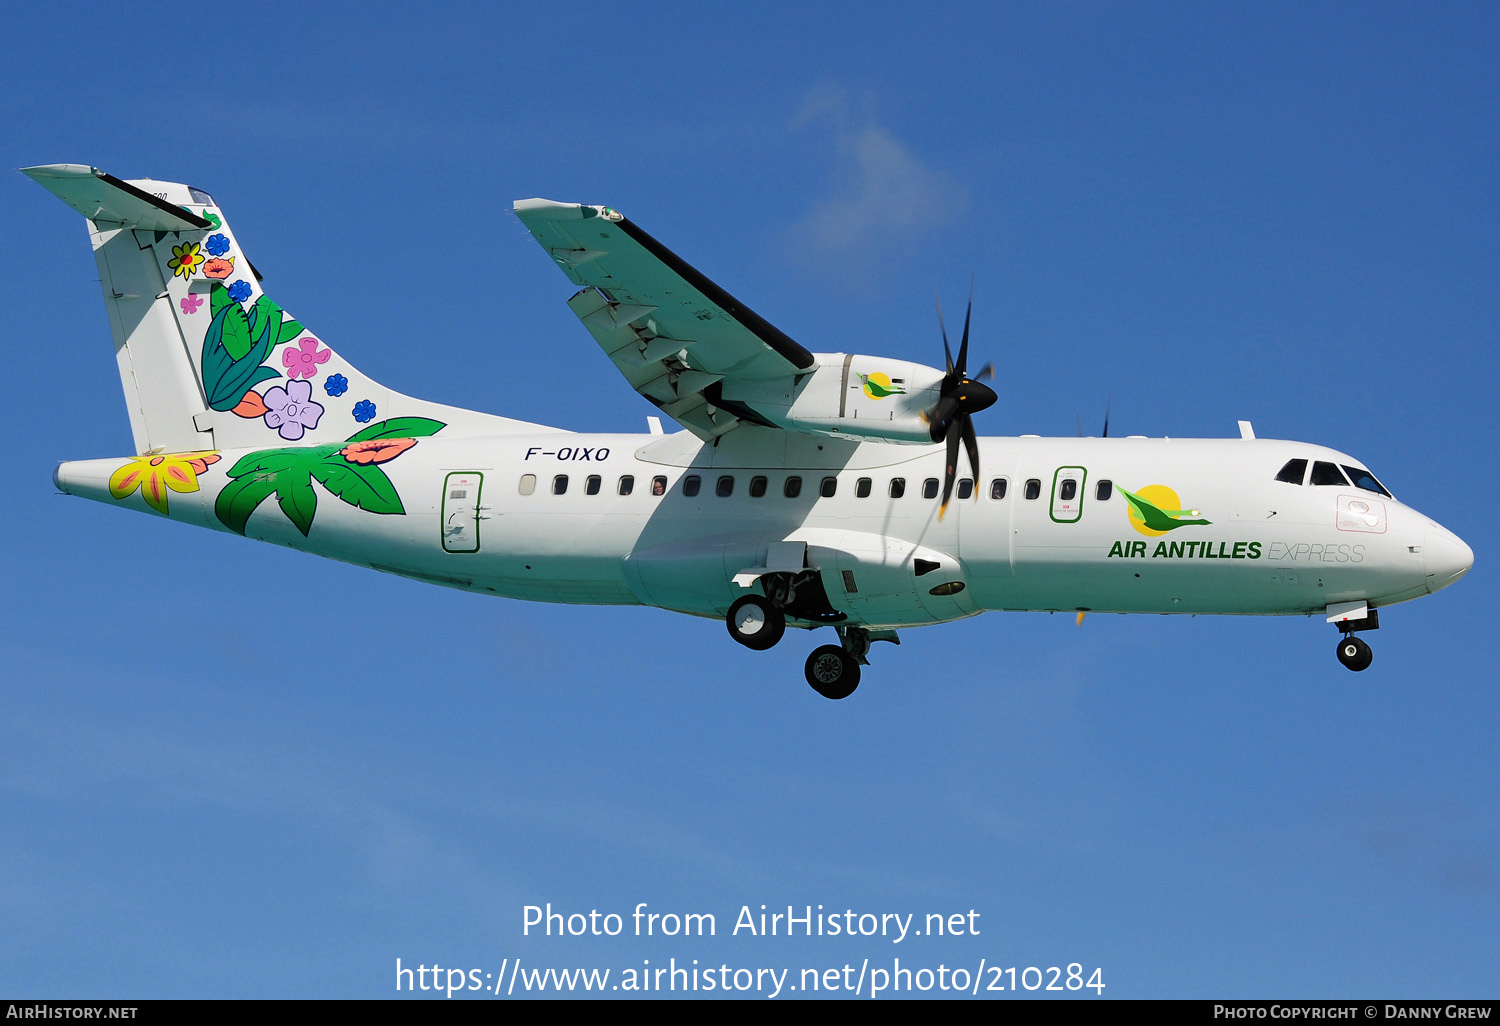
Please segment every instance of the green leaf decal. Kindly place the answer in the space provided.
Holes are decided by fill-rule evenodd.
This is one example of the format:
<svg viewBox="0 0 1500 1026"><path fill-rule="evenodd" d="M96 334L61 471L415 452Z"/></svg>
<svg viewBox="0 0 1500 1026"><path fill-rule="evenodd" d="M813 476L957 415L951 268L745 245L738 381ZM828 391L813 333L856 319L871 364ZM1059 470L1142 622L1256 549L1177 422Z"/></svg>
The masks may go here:
<svg viewBox="0 0 1500 1026"><path fill-rule="evenodd" d="M215 284L211 291L211 308L215 314L205 337L202 355L202 374L209 407L219 411L233 410L249 389L260 382L281 376L280 372L262 365L280 338L282 310L264 296L253 306L248 316L221 285Z"/></svg>
<svg viewBox="0 0 1500 1026"><path fill-rule="evenodd" d="M232 303L219 312L223 318L222 345L232 361L240 361L250 352L252 344L252 334L249 322L242 308L236 303Z"/></svg>
<svg viewBox="0 0 1500 1026"><path fill-rule="evenodd" d="M243 477L232 481L221 490L215 502L215 516L229 529L242 535L246 533L247 521L255 509L277 489L273 480L264 480L258 477Z"/></svg>
<svg viewBox="0 0 1500 1026"><path fill-rule="evenodd" d="M299 475L288 480L278 480L278 501L282 510L304 536L308 535L316 511L317 497L310 480L303 479Z"/></svg>
<svg viewBox="0 0 1500 1026"><path fill-rule="evenodd" d="M432 419L417 417L400 417L374 423L346 439L348 444L366 441L394 438L411 438L428 437L442 430L447 425Z"/></svg>
<svg viewBox="0 0 1500 1026"><path fill-rule="evenodd" d="M376 465L361 466L344 463L340 456L339 463L327 462L312 469L312 476L332 494L355 507L377 514L404 515L404 507L393 484L385 473Z"/></svg>

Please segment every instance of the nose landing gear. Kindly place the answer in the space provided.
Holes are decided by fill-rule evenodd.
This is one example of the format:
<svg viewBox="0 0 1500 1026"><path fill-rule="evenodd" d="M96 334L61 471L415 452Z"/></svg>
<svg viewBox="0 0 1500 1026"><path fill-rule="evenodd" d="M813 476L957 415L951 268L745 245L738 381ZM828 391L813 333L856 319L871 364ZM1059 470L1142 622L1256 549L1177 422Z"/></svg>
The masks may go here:
<svg viewBox="0 0 1500 1026"><path fill-rule="evenodd" d="M1338 659L1345 667L1353 671L1361 671L1365 669L1371 664L1373 657L1372 648L1366 643L1350 634L1340 640L1337 652Z"/></svg>
<svg viewBox="0 0 1500 1026"><path fill-rule="evenodd" d="M1354 633L1379 629L1379 617L1376 609L1366 607L1364 603L1351 603L1352 609L1342 614L1348 618L1334 620L1341 613L1334 607L1330 607L1330 620L1336 623L1342 635L1336 651L1337 657L1342 664L1351 671L1363 671L1371 665L1373 658L1372 649L1367 643L1356 637Z"/></svg>

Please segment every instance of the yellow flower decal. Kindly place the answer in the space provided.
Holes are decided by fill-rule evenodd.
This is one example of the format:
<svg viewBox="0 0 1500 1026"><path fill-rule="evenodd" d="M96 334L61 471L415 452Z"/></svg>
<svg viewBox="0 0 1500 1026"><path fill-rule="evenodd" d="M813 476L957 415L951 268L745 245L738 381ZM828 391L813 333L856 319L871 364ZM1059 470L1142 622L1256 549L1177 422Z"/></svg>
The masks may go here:
<svg viewBox="0 0 1500 1026"><path fill-rule="evenodd" d="M123 499L140 489L144 498L151 507L164 515L168 515L168 491L194 492L199 490L197 475L203 473L209 465L219 461L220 457L215 451L136 457L112 475L109 482L110 493L116 499Z"/></svg>
<svg viewBox="0 0 1500 1026"><path fill-rule="evenodd" d="M168 266L173 272L174 277L179 276L190 279L207 258L200 251L200 244L195 241L172 247L173 256L168 262Z"/></svg>

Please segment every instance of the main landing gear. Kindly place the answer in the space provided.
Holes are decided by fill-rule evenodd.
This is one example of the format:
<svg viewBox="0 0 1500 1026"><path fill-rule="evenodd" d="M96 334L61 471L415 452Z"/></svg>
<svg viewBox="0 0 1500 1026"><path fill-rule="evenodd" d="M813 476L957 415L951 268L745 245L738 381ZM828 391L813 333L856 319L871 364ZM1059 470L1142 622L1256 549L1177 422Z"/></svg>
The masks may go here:
<svg viewBox="0 0 1500 1026"><path fill-rule="evenodd" d="M727 611L726 625L732 639L753 650L764 651L776 645L785 633L788 613L798 620L835 625L841 644L821 646L812 652L805 665L805 675L809 685L823 697L836 700L847 697L855 691L860 681L860 666L869 664L866 657L873 639L868 629L844 623L846 615L831 608L816 573L766 575L766 595L746 595L736 600ZM899 641L891 631L882 633L880 640Z"/></svg>
<svg viewBox="0 0 1500 1026"><path fill-rule="evenodd" d="M1342 634L1336 652L1338 660L1351 671L1363 671L1371 665L1373 658L1372 649L1367 643L1355 636L1356 632L1379 629L1378 611L1370 608L1363 618L1339 622L1338 626Z"/></svg>

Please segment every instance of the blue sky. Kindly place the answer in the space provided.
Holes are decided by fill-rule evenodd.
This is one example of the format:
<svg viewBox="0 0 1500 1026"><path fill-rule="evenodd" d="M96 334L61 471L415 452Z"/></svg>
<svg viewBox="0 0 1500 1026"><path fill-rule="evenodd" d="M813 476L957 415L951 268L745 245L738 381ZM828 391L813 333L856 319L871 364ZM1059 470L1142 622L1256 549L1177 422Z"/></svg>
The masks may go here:
<svg viewBox="0 0 1500 1026"><path fill-rule="evenodd" d="M650 610L531 605L463 595L54 494L54 462L126 453L130 438L83 223L20 174L9 178L0 295L13 367L0 406L13 441L6 482L0 798L0 996L387 996L402 965L630 968L672 959L745 967L1054 965L1098 966L1111 997L1494 996L1500 885L1496 673L1485 642L1496 592L1484 511L1495 506L1495 324L1500 323L1497 15L1490 5L1020 4L983 12L936 6L549 5L535 13L261 4L209 13L168 5L146 16L88 3L66 17L32 9L8 19L0 71L5 167L68 161L212 191L275 298L372 376L413 394L582 430L639 430L652 408L627 388L564 306L572 289L509 213L512 199L535 196L615 206L808 348L939 362L933 292L956 309L975 274L974 352L1001 367L980 434L1069 434L1111 409L1114 434L1231 436L1244 417L1264 436L1320 441L1360 456L1398 495L1470 541L1477 568L1451 591L1386 612L1372 669L1355 676L1334 661L1334 632L1319 620L988 615L883 645L853 700L830 704L805 686L801 642L757 654L730 643L721 624ZM884 913L980 912L979 936L889 940L727 937L742 904ZM523 905L627 914L642 900L653 910L716 914L717 938L523 938Z"/></svg>

